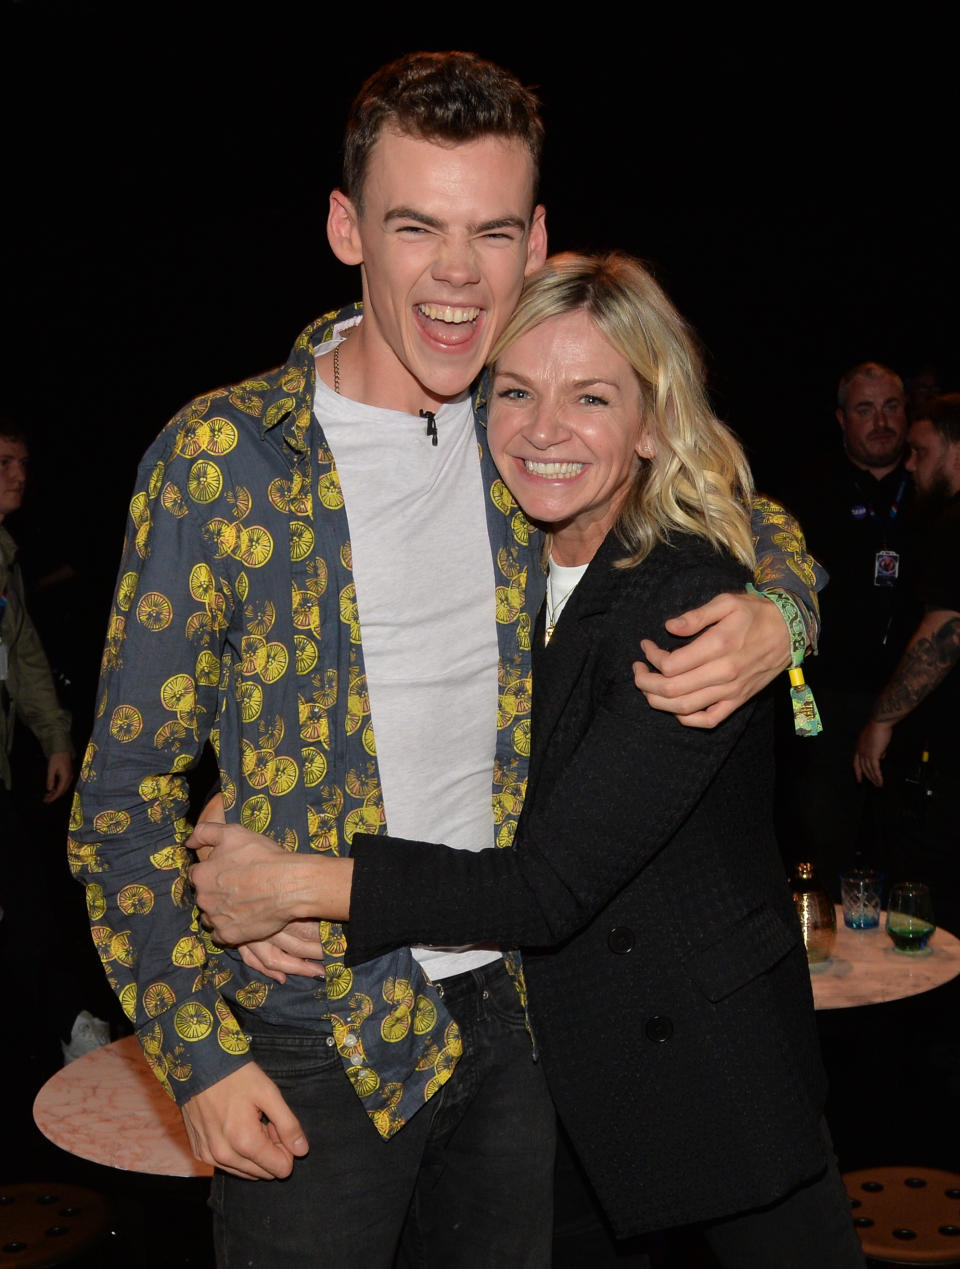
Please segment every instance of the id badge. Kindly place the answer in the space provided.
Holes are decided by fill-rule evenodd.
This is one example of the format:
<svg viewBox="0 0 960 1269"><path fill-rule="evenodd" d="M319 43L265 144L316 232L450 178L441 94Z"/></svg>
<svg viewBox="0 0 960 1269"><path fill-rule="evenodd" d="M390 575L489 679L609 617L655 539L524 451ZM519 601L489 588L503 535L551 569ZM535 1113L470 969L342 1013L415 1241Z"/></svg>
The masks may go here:
<svg viewBox="0 0 960 1269"><path fill-rule="evenodd" d="M874 575L874 586L893 586L897 580L899 571L899 553L889 550L881 550L876 553Z"/></svg>

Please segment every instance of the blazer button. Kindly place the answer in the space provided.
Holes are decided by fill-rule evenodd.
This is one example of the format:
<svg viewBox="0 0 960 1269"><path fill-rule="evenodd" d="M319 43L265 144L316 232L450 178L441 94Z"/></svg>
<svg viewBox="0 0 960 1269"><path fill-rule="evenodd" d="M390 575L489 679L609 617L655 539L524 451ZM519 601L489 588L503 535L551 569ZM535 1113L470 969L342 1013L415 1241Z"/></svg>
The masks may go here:
<svg viewBox="0 0 960 1269"><path fill-rule="evenodd" d="M657 1016L647 1020L645 1027L645 1036L653 1043L666 1043L673 1035L674 1027L671 1019L664 1016Z"/></svg>
<svg viewBox="0 0 960 1269"><path fill-rule="evenodd" d="M633 950L635 943L635 934L629 927L615 927L609 932L607 941L609 949L616 954L627 954Z"/></svg>

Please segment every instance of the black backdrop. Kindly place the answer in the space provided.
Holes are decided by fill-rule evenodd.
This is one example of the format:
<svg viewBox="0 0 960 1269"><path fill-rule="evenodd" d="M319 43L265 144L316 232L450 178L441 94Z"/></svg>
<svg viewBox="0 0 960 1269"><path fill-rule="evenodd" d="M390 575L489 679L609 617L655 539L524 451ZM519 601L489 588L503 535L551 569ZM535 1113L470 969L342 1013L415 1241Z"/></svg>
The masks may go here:
<svg viewBox="0 0 960 1269"><path fill-rule="evenodd" d="M273 4L251 13L212 5L123 6L22 1L5 5L4 74L9 272L4 411L31 429L37 466L33 497L19 521L75 540L77 520L107 573L114 569L135 462L159 427L190 395L283 361L297 330L324 309L357 296L359 280L331 258L324 236L327 191L337 181L339 138L347 104L365 74L402 50L467 46L508 66L541 91L549 131L544 186L552 248L622 246L644 257L696 328L706 348L714 403L745 439L764 484L776 483L776 468L835 440L833 385L845 366L868 357L888 361L907 375L932 360L947 386L957 386L956 106L951 99L946 32L912 17L896 28L817 26L814 16L774 20L603 18L593 33L582 6L567 32L525 9L526 23L500 6L469 23L351 6Z"/></svg>

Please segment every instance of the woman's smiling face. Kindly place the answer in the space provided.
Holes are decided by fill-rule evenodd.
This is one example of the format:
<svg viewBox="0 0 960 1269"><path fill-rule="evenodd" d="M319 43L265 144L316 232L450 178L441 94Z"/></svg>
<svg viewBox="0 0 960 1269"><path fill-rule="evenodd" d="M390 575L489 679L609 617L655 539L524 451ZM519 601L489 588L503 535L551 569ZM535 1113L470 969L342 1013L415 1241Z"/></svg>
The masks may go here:
<svg viewBox="0 0 960 1269"><path fill-rule="evenodd" d="M571 565L589 561L614 523L637 469L639 457L652 453L643 423L644 405L639 379L626 359L612 347L585 311L577 310L547 319L524 333L503 352L495 366L488 428L491 452L504 480L528 517L553 531L552 554L557 563Z"/></svg>

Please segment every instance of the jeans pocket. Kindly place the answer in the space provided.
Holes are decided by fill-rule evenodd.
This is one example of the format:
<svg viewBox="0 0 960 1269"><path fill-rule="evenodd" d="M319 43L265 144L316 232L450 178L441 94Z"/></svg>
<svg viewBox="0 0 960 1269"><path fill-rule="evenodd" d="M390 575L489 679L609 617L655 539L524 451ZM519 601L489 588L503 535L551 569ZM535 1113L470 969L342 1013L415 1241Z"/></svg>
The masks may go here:
<svg viewBox="0 0 960 1269"><path fill-rule="evenodd" d="M286 1032L268 1035L256 1030L250 1032L252 1058L270 1078L280 1086L292 1080L302 1080L341 1070L340 1057L331 1038L324 1035Z"/></svg>
<svg viewBox="0 0 960 1269"><path fill-rule="evenodd" d="M488 1017L497 1019L508 1027L521 1031L526 1031L526 1017L519 993L513 981L504 970L502 976L498 975L486 988L486 994L483 998L483 1009Z"/></svg>

